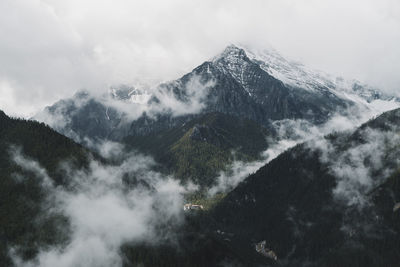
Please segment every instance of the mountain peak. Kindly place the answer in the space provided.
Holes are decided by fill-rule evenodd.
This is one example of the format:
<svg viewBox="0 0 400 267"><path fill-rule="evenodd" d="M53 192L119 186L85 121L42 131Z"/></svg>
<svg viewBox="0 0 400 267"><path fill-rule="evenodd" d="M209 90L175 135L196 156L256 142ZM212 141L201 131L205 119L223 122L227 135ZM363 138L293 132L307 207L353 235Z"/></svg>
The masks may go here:
<svg viewBox="0 0 400 267"><path fill-rule="evenodd" d="M239 52L244 51L243 49L233 44L228 45L224 50L223 53L226 52Z"/></svg>
<svg viewBox="0 0 400 267"><path fill-rule="evenodd" d="M213 57L213 62L217 62L222 60L227 61L235 61L240 60L247 59L246 51L232 44L229 44L223 51L223 52L218 55L214 58Z"/></svg>

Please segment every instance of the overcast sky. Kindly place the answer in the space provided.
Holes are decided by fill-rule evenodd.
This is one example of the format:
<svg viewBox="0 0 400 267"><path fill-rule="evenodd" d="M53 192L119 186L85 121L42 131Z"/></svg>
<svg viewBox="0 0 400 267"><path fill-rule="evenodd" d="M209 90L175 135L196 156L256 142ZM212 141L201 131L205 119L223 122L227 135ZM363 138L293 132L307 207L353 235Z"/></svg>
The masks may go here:
<svg viewBox="0 0 400 267"><path fill-rule="evenodd" d="M317 69L361 80L394 92L400 88L400 0L394 0L182 0L149 0L143 1L125 0L0 0L0 108L12 115L29 116L60 98L71 96L78 89L103 90L112 84L127 83L132 84L140 82L149 83L177 78L216 54L230 43L244 43L259 47L271 45L284 54Z"/></svg>

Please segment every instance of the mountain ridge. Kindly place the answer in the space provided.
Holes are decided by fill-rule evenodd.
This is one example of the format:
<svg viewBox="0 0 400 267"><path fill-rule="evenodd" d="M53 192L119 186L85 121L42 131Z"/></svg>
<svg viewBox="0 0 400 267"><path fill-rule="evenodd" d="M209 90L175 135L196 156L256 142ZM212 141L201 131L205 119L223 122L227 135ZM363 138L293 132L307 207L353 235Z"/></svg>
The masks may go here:
<svg viewBox="0 0 400 267"><path fill-rule="evenodd" d="M250 58L244 49L231 45L226 48L218 55L209 61L203 63L177 80L161 84L150 93L146 90L141 90L126 86L120 86L119 89L111 88L109 95L100 98L96 98L87 93L77 93L73 99L63 100L46 109L42 118L49 119L50 124L58 131L89 147L105 140L123 142L130 139L132 144L136 144L139 151L145 147L132 139L145 140L151 145L152 140L146 137L165 133L166 137L159 140L168 140L168 131L175 131L207 114L218 113L252 121L269 131L274 142L279 141L275 122L282 120L304 120L318 127L337 114L346 116L350 109L369 108L368 102L340 96L333 85L311 89L290 86L270 74L259 61ZM201 146L211 154L213 160L217 160L218 171L224 169L219 161L228 162L224 159L232 158L225 153L223 158L219 152L221 148L214 146L205 148L206 143L198 143L198 146L188 146L196 151ZM158 158L166 151L152 151L152 156ZM179 161L174 165L185 164ZM136 149L131 144L129 149Z"/></svg>

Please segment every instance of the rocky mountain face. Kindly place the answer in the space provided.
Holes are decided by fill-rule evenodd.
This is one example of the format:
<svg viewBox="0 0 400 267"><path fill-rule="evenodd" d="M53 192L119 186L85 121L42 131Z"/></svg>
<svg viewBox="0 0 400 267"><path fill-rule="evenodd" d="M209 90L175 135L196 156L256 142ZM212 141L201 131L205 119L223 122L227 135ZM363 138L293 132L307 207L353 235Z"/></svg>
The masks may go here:
<svg viewBox="0 0 400 267"><path fill-rule="evenodd" d="M226 196L212 212L212 216L218 223L218 230L232 234L231 245L250 249L255 243L264 241L269 250L272 250L278 259L275 263L282 266L396 266L400 257L398 250L400 239L399 186L398 163L400 139L398 133L400 122L400 109L386 113L365 124L353 132L328 135L321 140L317 140L299 145L285 152L242 182L239 186Z"/></svg>
<svg viewBox="0 0 400 267"><path fill-rule="evenodd" d="M174 83L162 85L161 88L173 92L177 98L186 101L190 100L190 93L187 92L193 79L199 79L200 83L205 84L212 82L213 84L204 95L203 101L204 107L201 112L205 113L214 111L246 118L251 119L267 127L271 120L292 119L304 119L309 120L315 123L322 123L334 112L338 109L343 109L352 103L342 99L331 93L310 93L309 91L294 89L286 86L280 81L276 79L263 70L259 65L248 58L244 50L238 48L230 45L224 52L212 61L204 63Z"/></svg>

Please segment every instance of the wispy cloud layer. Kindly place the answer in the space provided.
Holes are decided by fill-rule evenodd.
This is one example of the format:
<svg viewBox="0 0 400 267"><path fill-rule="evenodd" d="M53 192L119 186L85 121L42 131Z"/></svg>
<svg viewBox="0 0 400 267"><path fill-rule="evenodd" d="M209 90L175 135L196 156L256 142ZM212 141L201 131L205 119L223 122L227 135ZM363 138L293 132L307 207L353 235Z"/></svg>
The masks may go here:
<svg viewBox="0 0 400 267"><path fill-rule="evenodd" d="M178 181L150 170L153 160L136 154L126 155L121 163L116 165L106 165L92 159L88 170L76 170L66 162L60 167L65 171L70 185L67 189L61 186L55 187L46 171L35 161L25 156L19 149L14 148L10 151L12 158L17 165L35 175L49 195L46 205L52 208L47 212L54 212L63 214L68 218L71 226L70 240L66 246L44 248L33 261L25 262L16 254L15 249L11 249L10 253L17 266L39 266L43 267L58 266L121 266L122 260L120 253L120 248L124 243L145 241L151 243L163 242L169 236L173 234L160 231L162 225L171 224L179 225L182 221L183 194L189 191L180 185ZM108 143L104 148L105 155L117 152L121 148Z"/></svg>

